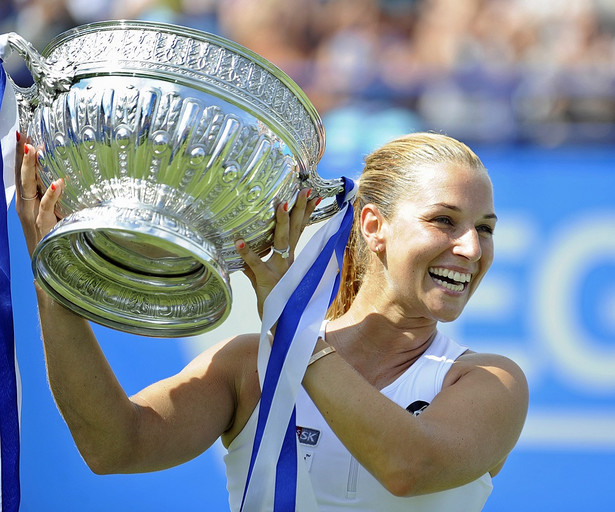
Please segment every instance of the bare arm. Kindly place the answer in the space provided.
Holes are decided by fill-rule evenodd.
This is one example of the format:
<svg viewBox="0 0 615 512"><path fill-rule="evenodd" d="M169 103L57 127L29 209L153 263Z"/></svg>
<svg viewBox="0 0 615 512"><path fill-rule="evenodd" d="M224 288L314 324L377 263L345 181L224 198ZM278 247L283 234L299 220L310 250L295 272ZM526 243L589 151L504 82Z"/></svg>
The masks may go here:
<svg viewBox="0 0 615 512"><path fill-rule="evenodd" d="M231 357L234 348L231 343L215 347L202 354L176 375L155 383L129 398L122 389L86 321L51 301L43 292L39 291L39 305L49 383L57 405L80 452L91 469L97 473L130 473L160 470L188 461L203 452L232 424L236 404L234 377L241 369L238 363L244 359L240 356Z"/></svg>
<svg viewBox="0 0 615 512"><path fill-rule="evenodd" d="M331 354L309 367L303 381L305 388L333 430L353 455L392 493L400 496L424 494L463 485L490 471L497 471L518 439L526 416L528 397L526 380L518 366L504 357L474 354L460 357L447 376L442 390L425 411L416 417L388 399L372 386L337 354ZM317 351L325 345L320 340Z"/></svg>

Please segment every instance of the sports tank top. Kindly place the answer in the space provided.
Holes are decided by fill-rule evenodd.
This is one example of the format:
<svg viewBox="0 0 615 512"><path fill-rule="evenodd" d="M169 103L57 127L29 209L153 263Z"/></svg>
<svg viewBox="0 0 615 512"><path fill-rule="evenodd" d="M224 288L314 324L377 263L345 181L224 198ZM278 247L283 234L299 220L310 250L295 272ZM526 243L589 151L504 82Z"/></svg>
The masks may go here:
<svg viewBox="0 0 615 512"><path fill-rule="evenodd" d="M444 491L413 497L398 497L391 494L366 470L354 458L330 428L305 390L300 388L297 400L297 435L320 511L333 512L348 510L364 512L476 512L481 511L492 490L491 476L487 473L466 485ZM421 357L396 380L380 391L411 414L419 415L441 389L444 378L454 361L468 349L438 332L430 346ZM252 448L252 438L250 434L254 432L258 414L257 406L244 429L232 442L225 457L229 500L231 511L239 511Z"/></svg>

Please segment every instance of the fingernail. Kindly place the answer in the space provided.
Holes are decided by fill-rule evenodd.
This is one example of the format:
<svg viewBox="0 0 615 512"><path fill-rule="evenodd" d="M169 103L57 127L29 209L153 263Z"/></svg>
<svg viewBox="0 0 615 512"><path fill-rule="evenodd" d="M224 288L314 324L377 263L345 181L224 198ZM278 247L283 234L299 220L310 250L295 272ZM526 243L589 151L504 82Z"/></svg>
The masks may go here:
<svg viewBox="0 0 615 512"><path fill-rule="evenodd" d="M315 206L318 206L322 200L322 197L318 197L318 198L315 203Z"/></svg>
<svg viewBox="0 0 615 512"><path fill-rule="evenodd" d="M54 183L52 183L50 187L52 191L55 191L56 189L56 187Z"/></svg>
<svg viewBox="0 0 615 512"><path fill-rule="evenodd" d="M19 142L21 137L20 133L19 132L18 130L16 133L16 138L17 142Z"/></svg>
<svg viewBox="0 0 615 512"><path fill-rule="evenodd" d="M240 249L244 249L245 247L245 243L242 241L240 241L237 245L238 248Z"/></svg>
<svg viewBox="0 0 615 512"><path fill-rule="evenodd" d="M306 195L307 198L309 198L312 192L312 188L308 189L308 191Z"/></svg>
<svg viewBox="0 0 615 512"><path fill-rule="evenodd" d="M285 202L283 206L284 211L287 212L289 207L288 202Z"/></svg>
<svg viewBox="0 0 615 512"><path fill-rule="evenodd" d="M24 154L28 154L29 150L29 149L28 145L24 145Z"/></svg>

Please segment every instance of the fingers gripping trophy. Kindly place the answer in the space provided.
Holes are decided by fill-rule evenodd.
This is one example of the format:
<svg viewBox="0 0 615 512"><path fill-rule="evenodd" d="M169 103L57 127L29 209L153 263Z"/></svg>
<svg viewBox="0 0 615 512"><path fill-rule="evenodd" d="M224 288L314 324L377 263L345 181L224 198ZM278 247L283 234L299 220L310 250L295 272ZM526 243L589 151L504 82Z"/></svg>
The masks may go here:
<svg viewBox="0 0 615 512"><path fill-rule="evenodd" d="M32 264L37 281L56 300L82 316L108 327L147 336L174 337L193 335L215 328L227 318L232 300L229 274L244 267L233 243L242 238L261 257L272 249L276 207L287 202L292 206L300 190L310 189L313 197L331 198L343 191L343 180L322 180L315 170L324 150L324 130L319 116L307 97L287 75L260 56L226 39L182 27L148 22L114 21L81 26L59 36L40 54L26 41L15 33L7 34L8 46L22 55L36 83L29 89L15 87L19 105L21 132L26 132L37 149L41 186L46 188L60 178L65 184L57 213L62 219L36 247ZM312 215L310 222L326 219L338 210L335 201L325 201Z"/></svg>

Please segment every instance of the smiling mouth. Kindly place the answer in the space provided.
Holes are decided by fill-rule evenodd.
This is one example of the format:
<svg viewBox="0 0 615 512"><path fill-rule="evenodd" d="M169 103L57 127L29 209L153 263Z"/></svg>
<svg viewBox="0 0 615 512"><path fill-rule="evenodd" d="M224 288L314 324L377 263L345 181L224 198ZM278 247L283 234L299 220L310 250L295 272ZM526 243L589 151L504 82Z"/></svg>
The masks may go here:
<svg viewBox="0 0 615 512"><path fill-rule="evenodd" d="M428 270L430 275L434 280L438 284L449 290L456 292L462 292L467 286L471 280L472 274L468 273L462 273L439 267L432 267Z"/></svg>

